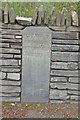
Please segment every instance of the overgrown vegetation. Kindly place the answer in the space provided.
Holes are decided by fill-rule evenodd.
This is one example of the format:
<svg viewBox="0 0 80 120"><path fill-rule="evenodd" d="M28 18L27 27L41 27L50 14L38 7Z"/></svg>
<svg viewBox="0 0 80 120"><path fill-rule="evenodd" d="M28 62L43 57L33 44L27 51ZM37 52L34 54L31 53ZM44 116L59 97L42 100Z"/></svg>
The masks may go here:
<svg viewBox="0 0 80 120"><path fill-rule="evenodd" d="M70 3L66 2L6 2L8 3L4 2L6 3L1 3L0 6L1 7L5 8L3 7L7 4L9 5L7 6L13 7L16 13L16 15L26 17L32 17L34 12L35 7L40 7L38 6L43 5L45 9L46 7L50 13L50 9L54 6L55 8L56 13L58 10L62 10L63 7L66 7L68 11L68 13L69 13L71 9L71 6L73 6L74 10L77 10L75 11L79 12L80 6L80 4L76 3L78 2L73 3L69 2Z"/></svg>

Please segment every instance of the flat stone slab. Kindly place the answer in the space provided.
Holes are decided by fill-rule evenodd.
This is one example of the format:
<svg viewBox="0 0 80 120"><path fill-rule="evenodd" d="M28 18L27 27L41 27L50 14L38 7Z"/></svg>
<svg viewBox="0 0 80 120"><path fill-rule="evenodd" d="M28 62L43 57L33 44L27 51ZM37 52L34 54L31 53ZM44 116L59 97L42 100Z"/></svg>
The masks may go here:
<svg viewBox="0 0 80 120"><path fill-rule="evenodd" d="M51 31L46 27L26 27L23 31L23 43L22 60L22 88L21 101L24 102L48 102L49 100L49 87L50 71L50 63L51 47Z"/></svg>

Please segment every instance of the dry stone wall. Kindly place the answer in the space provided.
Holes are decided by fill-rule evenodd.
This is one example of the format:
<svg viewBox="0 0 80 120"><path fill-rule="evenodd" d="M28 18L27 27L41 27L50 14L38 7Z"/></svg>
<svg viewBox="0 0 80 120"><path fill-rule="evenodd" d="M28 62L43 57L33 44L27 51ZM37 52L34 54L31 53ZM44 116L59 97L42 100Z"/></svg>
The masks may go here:
<svg viewBox="0 0 80 120"><path fill-rule="evenodd" d="M80 101L80 91L79 86L80 82L79 77L79 60L80 42L80 38L79 27L68 27L64 30L59 30L58 28L55 32L56 27L50 27L55 30L52 33L52 46L51 63L51 70L50 77L51 75L50 86L50 102L71 102L69 103Z"/></svg>
<svg viewBox="0 0 80 120"><path fill-rule="evenodd" d="M2 97L2 101L20 101L21 89L21 69L22 65L21 67L22 53L22 36L21 29L24 27L14 24L16 25L6 24L0 24L0 36L1 34L0 39L0 88L2 85L2 90L0 92L0 101Z"/></svg>
<svg viewBox="0 0 80 120"><path fill-rule="evenodd" d="M43 16L41 9L42 8L37 9L36 7L35 15L33 18L32 24L29 25L31 26L44 25L48 25L49 29L53 30L52 31L52 39L51 58L50 72L49 95L49 102L53 103L56 102L56 103L61 102L68 102L73 103L71 102L76 102L80 101L79 95L80 97L80 91L79 87L80 83L79 77L80 61L79 63L80 41L80 28L77 20L71 18L71 16L68 16L67 19L65 17L65 13L63 16L62 12L57 13L57 17L51 16L51 21L46 15L44 21L45 24L42 24ZM21 102L22 84L22 44L23 38L22 33L22 29L24 29L24 26L22 26L16 23L16 17L14 12L13 9L9 9L7 7L4 11L4 18L3 15L3 10L0 10L0 101L14 101ZM75 16L76 17L77 17L76 13ZM55 20L56 18L56 22L55 24ZM66 25L65 22L65 20L66 21ZM47 24L50 23L49 25Z"/></svg>

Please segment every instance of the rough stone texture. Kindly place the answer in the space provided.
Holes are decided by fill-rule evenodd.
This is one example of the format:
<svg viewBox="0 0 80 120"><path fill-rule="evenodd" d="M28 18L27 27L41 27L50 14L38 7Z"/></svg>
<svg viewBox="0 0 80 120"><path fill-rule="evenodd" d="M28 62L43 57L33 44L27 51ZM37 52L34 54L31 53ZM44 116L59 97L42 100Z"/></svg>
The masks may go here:
<svg viewBox="0 0 80 120"><path fill-rule="evenodd" d="M66 71L68 70L52 70L51 73L51 75L58 76L68 76L66 77L70 76L68 77L73 76L75 76L73 77L78 76L78 70L70 71L71 70Z"/></svg>
<svg viewBox="0 0 80 120"><path fill-rule="evenodd" d="M7 78L6 77L6 73L0 72L0 80Z"/></svg>
<svg viewBox="0 0 80 120"><path fill-rule="evenodd" d="M80 83L80 79L79 81L80 78L78 77L70 77L69 80L69 82L74 83Z"/></svg>
<svg viewBox="0 0 80 120"><path fill-rule="evenodd" d="M51 82L67 82L67 78L65 77L51 77Z"/></svg>
<svg viewBox="0 0 80 120"><path fill-rule="evenodd" d="M20 95L20 93L0 93L0 97L19 97Z"/></svg>
<svg viewBox="0 0 80 120"><path fill-rule="evenodd" d="M60 91L60 89L64 90L68 89L68 83L50 83L51 88L54 89L59 89Z"/></svg>
<svg viewBox="0 0 80 120"><path fill-rule="evenodd" d="M18 65L18 61L17 60L9 59L4 59L6 60L2 59L4 60L0 60L0 65Z"/></svg>
<svg viewBox="0 0 80 120"><path fill-rule="evenodd" d="M20 73L7 73L7 79L20 80Z"/></svg>
<svg viewBox="0 0 80 120"><path fill-rule="evenodd" d="M74 40L79 39L79 33L78 32L72 33L74 32L69 33L71 32L53 32L52 34L52 38L62 39L66 39L70 40L69 39L71 40L74 39L72 40L76 39Z"/></svg>
<svg viewBox="0 0 80 120"><path fill-rule="evenodd" d="M0 85L8 85L17 86L21 85L21 82L19 81L12 81L5 79L7 80L0 80Z"/></svg>
<svg viewBox="0 0 80 120"><path fill-rule="evenodd" d="M52 62L51 64L51 68L54 69L62 69L67 70L65 69L70 70L78 69L78 63L74 62Z"/></svg>
<svg viewBox="0 0 80 120"><path fill-rule="evenodd" d="M52 50L57 51L79 51L79 45L65 45L53 44L52 46Z"/></svg>
<svg viewBox="0 0 80 120"><path fill-rule="evenodd" d="M68 98L67 93L67 91L65 90L60 90L50 89L50 99L53 100L51 99L56 100L61 100L59 99L66 100Z"/></svg>
<svg viewBox="0 0 80 120"><path fill-rule="evenodd" d="M20 97L3 97L1 98L0 96L0 101L11 102L20 102Z"/></svg>
<svg viewBox="0 0 80 120"><path fill-rule="evenodd" d="M1 73L0 71L0 101L6 101L11 102L11 101L16 102L20 102L21 97L20 99L21 85L21 67L19 65L19 61L21 61L21 58L22 54L21 56L22 44L22 34L20 29L24 28L23 27L18 25L6 24L7 25L3 24L0 27L3 29L0 29L0 39L1 37L0 42L0 67L1 65L0 69ZM12 24L13 23L16 21L11 18L10 20L10 14L11 14L9 11L9 20ZM1 99L2 96L2 100ZM13 18L13 15L12 16ZM19 28L16 28L17 27Z"/></svg>
<svg viewBox="0 0 80 120"><path fill-rule="evenodd" d="M16 54L20 53L20 50L8 48L4 48L0 48L0 51L2 49L2 53L18 53Z"/></svg>
<svg viewBox="0 0 80 120"><path fill-rule="evenodd" d="M67 62L70 61L77 62L78 60L78 52L52 52L52 59L51 57L52 61L63 61Z"/></svg>
<svg viewBox="0 0 80 120"><path fill-rule="evenodd" d="M60 103L78 103L79 100L78 97L80 95L80 91L79 84L80 86L79 75L79 70L80 66L78 60L79 62L79 43L80 45L79 37L78 33L79 29L80 28L76 27L75 28L71 26L72 27L68 27L67 26L66 31L70 31L71 32L66 32L60 31L60 30L56 32L57 31L53 31L52 40L52 45L51 62L51 71L50 88L50 102L52 103L56 102L55 103L59 102ZM64 96L61 99L60 95ZM68 26L70 24L69 22Z"/></svg>
<svg viewBox="0 0 80 120"><path fill-rule="evenodd" d="M13 54L0 54L0 58L13 58Z"/></svg>
<svg viewBox="0 0 80 120"><path fill-rule="evenodd" d="M14 86L2 86L2 92L7 92L5 93L9 92L7 93L17 92L21 92L20 87Z"/></svg>
<svg viewBox="0 0 80 120"><path fill-rule="evenodd" d="M56 39L52 39L52 42L55 44L61 45L59 44L63 45L61 44L68 45L66 44L71 45L76 45L80 43L79 40L68 40Z"/></svg>

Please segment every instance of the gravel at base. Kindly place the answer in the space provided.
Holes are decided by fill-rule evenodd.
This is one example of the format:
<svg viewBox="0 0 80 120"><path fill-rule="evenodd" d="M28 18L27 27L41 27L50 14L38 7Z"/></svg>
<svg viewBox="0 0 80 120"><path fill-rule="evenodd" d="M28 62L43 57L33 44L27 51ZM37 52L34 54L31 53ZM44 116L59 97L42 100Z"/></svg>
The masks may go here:
<svg viewBox="0 0 80 120"><path fill-rule="evenodd" d="M36 103L4 103L2 106L2 115L4 119L4 117L7 118L78 118L78 104L54 104L46 103L42 104L38 103L34 104Z"/></svg>

